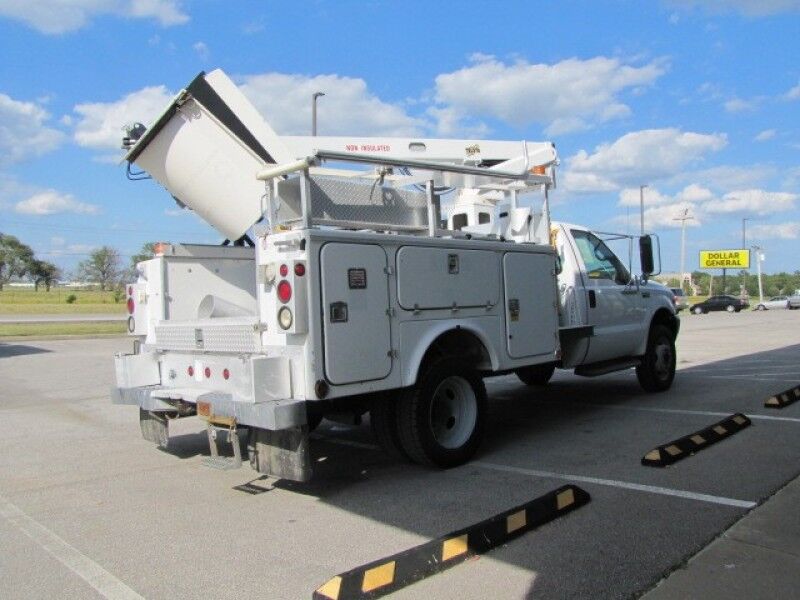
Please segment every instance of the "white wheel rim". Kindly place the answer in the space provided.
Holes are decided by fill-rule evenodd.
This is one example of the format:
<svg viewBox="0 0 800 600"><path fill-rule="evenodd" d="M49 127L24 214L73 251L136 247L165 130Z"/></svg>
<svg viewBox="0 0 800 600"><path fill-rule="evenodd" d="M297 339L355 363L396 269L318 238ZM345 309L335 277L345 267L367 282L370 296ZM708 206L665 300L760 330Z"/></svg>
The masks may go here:
<svg viewBox="0 0 800 600"><path fill-rule="evenodd" d="M669 377L673 358L672 347L670 343L666 340L662 340L653 347L655 357L654 366L654 370L658 378L663 381Z"/></svg>
<svg viewBox="0 0 800 600"><path fill-rule="evenodd" d="M429 415L429 426L437 443L448 449L456 449L464 445L469 439L474 431L477 420L477 400L475 392L467 380L459 376L450 376L442 381L434 392Z"/></svg>
<svg viewBox="0 0 800 600"><path fill-rule="evenodd" d="M731 305L729 305L726 310L729 312L734 312L735 308Z"/></svg>

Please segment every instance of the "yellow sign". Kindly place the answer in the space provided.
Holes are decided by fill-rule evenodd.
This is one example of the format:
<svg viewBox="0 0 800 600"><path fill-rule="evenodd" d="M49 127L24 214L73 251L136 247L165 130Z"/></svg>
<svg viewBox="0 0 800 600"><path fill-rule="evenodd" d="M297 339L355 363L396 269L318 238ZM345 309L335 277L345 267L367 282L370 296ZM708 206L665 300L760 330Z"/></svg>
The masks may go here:
<svg viewBox="0 0 800 600"><path fill-rule="evenodd" d="M734 249L732 250L724 250L700 251L700 268L705 269L726 269L731 268L748 269L750 265L750 251L746 249Z"/></svg>

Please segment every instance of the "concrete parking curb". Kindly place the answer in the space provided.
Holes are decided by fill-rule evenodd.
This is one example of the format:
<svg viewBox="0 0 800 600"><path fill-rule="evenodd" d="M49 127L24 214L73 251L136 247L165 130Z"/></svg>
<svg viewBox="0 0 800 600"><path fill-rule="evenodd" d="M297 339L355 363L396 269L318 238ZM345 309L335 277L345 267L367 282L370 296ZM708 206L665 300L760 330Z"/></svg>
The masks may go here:
<svg viewBox="0 0 800 600"><path fill-rule="evenodd" d="M773 395L765 401L764 406L767 408L779 409L794 403L800 398L800 386L796 386L778 394Z"/></svg>
<svg viewBox="0 0 800 600"><path fill-rule="evenodd" d="M333 577L315 591L313 595L313 600L358 600L379 597L402 588L461 563L475 555L484 553L566 513L587 504L590 500L589 494L577 486L567 484L534 500L503 512L476 524L453 532L397 554L363 565Z"/></svg>
<svg viewBox="0 0 800 600"><path fill-rule="evenodd" d="M751 425L751 420L739 412L710 426L678 439L659 446L647 453L641 460L641 464L645 466L660 467L667 466L691 455L702 449L714 444Z"/></svg>

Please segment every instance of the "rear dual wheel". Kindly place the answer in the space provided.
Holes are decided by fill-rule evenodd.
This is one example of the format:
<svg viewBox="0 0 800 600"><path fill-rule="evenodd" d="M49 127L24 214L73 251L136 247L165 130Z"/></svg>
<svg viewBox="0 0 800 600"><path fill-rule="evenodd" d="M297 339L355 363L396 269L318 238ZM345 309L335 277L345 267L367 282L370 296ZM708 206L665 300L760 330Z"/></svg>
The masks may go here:
<svg viewBox="0 0 800 600"><path fill-rule="evenodd" d="M414 387L404 390L399 397L381 399L373 404L371 416L373 430L380 444L388 453L396 458L406 457L420 464L442 468L455 467L468 461L476 452L483 438L487 409L486 391L481 376L458 358L442 358L429 365Z"/></svg>

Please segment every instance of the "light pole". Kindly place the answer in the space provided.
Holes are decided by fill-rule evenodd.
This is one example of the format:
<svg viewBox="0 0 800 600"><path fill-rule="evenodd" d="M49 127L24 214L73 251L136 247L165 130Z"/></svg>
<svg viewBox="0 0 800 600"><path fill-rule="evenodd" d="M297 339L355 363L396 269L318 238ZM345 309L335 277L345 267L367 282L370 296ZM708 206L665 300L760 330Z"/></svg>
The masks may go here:
<svg viewBox="0 0 800 600"><path fill-rule="evenodd" d="M644 212L644 189L649 186L646 184L639 186L640 192L640 221L641 235L645 235Z"/></svg>
<svg viewBox="0 0 800 600"><path fill-rule="evenodd" d="M740 296L743 301L747 295L746 283L747 279L747 273L746 269L743 269L742 274L742 283L741 285ZM747 250L746 241L746 222L753 219L749 218L742 218L742 244L741 248Z"/></svg>
<svg viewBox="0 0 800 600"><path fill-rule="evenodd" d="M762 285L761 262L764 257L761 246L753 245L752 248L756 253L758 285L759 295L759 303L763 303L763 289Z"/></svg>
<svg viewBox="0 0 800 600"><path fill-rule="evenodd" d="M680 289L685 291L684 287L685 275L685 235L686 221L695 218L689 214L689 208L683 210L683 215L672 220L681 221L681 241L680 264Z"/></svg>
<svg viewBox="0 0 800 600"><path fill-rule="evenodd" d="M325 93L319 91L312 94L312 136L317 136L317 102L318 98L325 95Z"/></svg>

